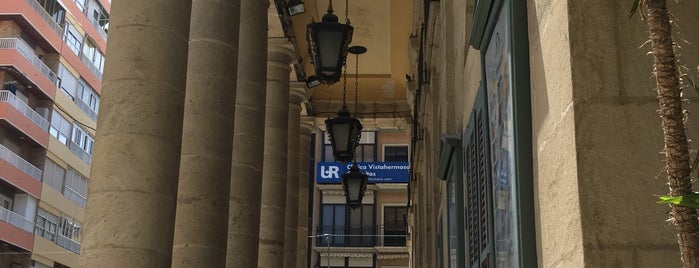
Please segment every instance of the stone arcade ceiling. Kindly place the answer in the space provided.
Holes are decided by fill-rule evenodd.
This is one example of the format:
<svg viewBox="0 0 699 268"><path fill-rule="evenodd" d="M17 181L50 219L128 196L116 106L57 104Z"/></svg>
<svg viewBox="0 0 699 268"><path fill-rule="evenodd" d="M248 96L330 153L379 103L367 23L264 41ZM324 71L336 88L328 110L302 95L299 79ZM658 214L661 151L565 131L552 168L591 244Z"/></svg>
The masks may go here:
<svg viewBox="0 0 699 268"><path fill-rule="evenodd" d="M359 117L363 118L365 125L374 119L384 121L388 120L404 126L405 122L397 122L411 117L410 108L406 99L406 91L407 83L406 76L409 72L409 59L408 55L409 37L414 34L413 23L413 1L403 0L349 0L349 19L355 31L351 45L361 45L368 49L367 53L359 55L358 102ZM313 20L318 21L326 12L329 0L304 0L306 12L290 18L290 28L286 35L294 42L301 63L295 68L301 68L307 76L314 75L314 70L309 58L305 36L306 25ZM320 119L334 116L341 106L343 81L342 80L332 85L320 85L309 90L310 101L306 107L308 114ZM347 54L347 102L349 111L354 114L355 64L355 55ZM269 15L270 27L270 38L283 38L284 36L275 4L271 2ZM345 23L345 0L334 0L333 5L334 12L339 18L340 22ZM292 74L292 81L296 81L296 74ZM275 0L282 4L287 0Z"/></svg>

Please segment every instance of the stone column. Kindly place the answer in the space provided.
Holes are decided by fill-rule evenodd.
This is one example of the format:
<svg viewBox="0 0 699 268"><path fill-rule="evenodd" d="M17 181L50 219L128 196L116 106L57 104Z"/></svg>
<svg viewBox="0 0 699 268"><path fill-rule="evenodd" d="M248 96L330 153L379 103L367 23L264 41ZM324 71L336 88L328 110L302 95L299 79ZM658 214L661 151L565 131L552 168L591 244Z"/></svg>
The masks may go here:
<svg viewBox="0 0 699 268"><path fill-rule="evenodd" d="M302 118L299 139L299 172L298 211L297 253L296 266L298 268L307 268L308 232L308 212L309 197L308 193L309 189L309 169L311 164L310 153L310 137L311 133L315 132L315 127L311 118Z"/></svg>
<svg viewBox="0 0 699 268"><path fill-rule="evenodd" d="M284 245L284 268L292 268L296 266L297 244L299 201L298 190L299 192L299 142L301 103L307 99L306 88L305 82L292 82L291 89L288 106L289 106L288 119L288 134L287 138L288 146L286 189L285 230Z"/></svg>
<svg viewBox="0 0 699 268"><path fill-rule="evenodd" d="M94 149L88 201L80 265L85 268L136 267L170 267L175 215L187 63L188 41L191 1L154 0L150 1L134 0L113 1L111 22L110 39L104 75L97 134Z"/></svg>
<svg viewBox="0 0 699 268"><path fill-rule="evenodd" d="M240 25L240 36L239 49L244 52L239 55L238 65L245 68L238 68L237 75L237 86L232 158L230 180L230 190L228 214L228 226L226 267L256 267L258 262L258 253L262 183L263 149L264 145L266 88L267 84L267 14L269 6L269 1L250 0L241 0Z"/></svg>
<svg viewBox="0 0 699 268"><path fill-rule="evenodd" d="M270 45L268 49L267 91L266 100L264 156L261 205L260 234L258 261L258 267L271 268L283 268L284 258L285 208L286 196L288 133L289 93L290 89L289 76L291 70L290 65L294 58L293 51L280 45Z"/></svg>
<svg viewBox="0 0 699 268"><path fill-rule="evenodd" d="M190 29L189 53L183 127L182 147L173 250L172 267L225 267L227 238L225 234L228 227L228 201L230 182L236 86L236 75L238 50L239 0L198 0L192 2L192 16Z"/></svg>

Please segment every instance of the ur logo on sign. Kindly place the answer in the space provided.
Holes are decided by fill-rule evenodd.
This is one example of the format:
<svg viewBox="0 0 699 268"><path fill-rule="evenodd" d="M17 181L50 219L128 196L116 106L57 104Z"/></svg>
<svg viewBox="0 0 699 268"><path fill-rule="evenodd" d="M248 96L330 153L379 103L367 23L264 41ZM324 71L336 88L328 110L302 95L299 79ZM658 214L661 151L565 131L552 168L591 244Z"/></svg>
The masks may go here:
<svg viewBox="0 0 699 268"><path fill-rule="evenodd" d="M334 179L339 178L339 167L337 166L321 166L321 170L320 174L321 178L326 179Z"/></svg>

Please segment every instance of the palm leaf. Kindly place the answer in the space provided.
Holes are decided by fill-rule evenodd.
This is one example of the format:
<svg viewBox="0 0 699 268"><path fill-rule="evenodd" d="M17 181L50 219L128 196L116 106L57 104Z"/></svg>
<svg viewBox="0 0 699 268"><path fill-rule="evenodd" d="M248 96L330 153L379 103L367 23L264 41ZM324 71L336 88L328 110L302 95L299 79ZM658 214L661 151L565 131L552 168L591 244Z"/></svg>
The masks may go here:
<svg viewBox="0 0 699 268"><path fill-rule="evenodd" d="M629 19L631 19L637 10L639 6L639 1L641 0L634 0L634 2L631 9L629 13Z"/></svg>

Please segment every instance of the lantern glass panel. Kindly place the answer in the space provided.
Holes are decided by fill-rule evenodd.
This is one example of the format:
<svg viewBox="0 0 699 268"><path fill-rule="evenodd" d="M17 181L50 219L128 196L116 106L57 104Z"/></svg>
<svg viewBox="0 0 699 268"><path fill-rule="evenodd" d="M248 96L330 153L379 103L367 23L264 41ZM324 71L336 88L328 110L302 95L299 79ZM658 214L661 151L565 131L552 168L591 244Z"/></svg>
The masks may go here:
<svg viewBox="0 0 699 268"><path fill-rule="evenodd" d="M359 200L360 191L361 187L361 177L356 177L354 178L349 178L347 181L347 189L350 201L355 201L361 204L361 200Z"/></svg>
<svg viewBox="0 0 699 268"><path fill-rule="evenodd" d="M351 149L349 147L351 143L347 141L349 141L351 133L351 126L352 126L350 122L345 122L347 123L335 124L331 125L332 131L332 143L334 147L334 152L347 152Z"/></svg>
<svg viewBox="0 0 699 268"><path fill-rule="evenodd" d="M318 30L318 39L317 43L319 47L320 57L320 64L321 68L335 68L338 64L338 60L340 56L343 38L344 33L340 31Z"/></svg>

